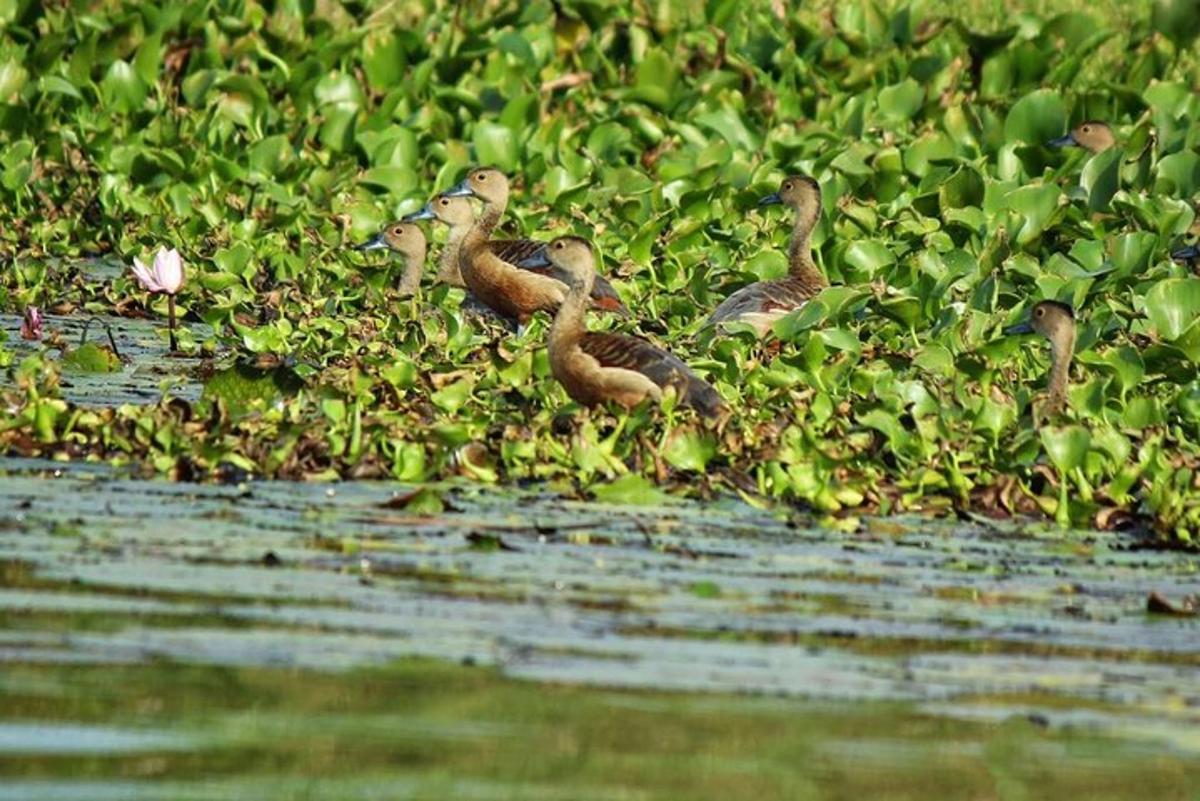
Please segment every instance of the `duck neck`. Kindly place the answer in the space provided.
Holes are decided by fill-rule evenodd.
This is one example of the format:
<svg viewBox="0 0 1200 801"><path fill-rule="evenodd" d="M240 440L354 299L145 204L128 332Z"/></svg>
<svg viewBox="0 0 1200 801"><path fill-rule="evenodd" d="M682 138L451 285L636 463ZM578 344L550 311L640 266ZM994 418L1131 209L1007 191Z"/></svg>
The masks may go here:
<svg viewBox="0 0 1200 801"><path fill-rule="evenodd" d="M470 225L450 225L448 237L439 257L437 278L440 282L455 286L463 286L464 284L459 264L459 255L463 245L463 241L470 229Z"/></svg>
<svg viewBox="0 0 1200 801"><path fill-rule="evenodd" d="M488 242L498 225L504 209L487 202L472 226L463 237L461 246L469 249Z"/></svg>
<svg viewBox="0 0 1200 801"><path fill-rule="evenodd" d="M1073 354L1075 339L1075 331L1071 328L1065 328L1063 333L1050 339L1051 355L1052 363L1048 381L1049 402L1054 409L1061 409L1065 404L1069 380L1069 369Z"/></svg>
<svg viewBox="0 0 1200 801"><path fill-rule="evenodd" d="M403 295L413 295L419 287L422 269L425 262L426 248L423 246L402 252L402 257L404 264L404 269L400 280L396 289Z"/></svg>
<svg viewBox="0 0 1200 801"><path fill-rule="evenodd" d="M818 207L811 211L797 210L788 258L790 276L798 280L807 287L816 291L828 286L828 282L812 260L811 251L811 236L819 217L820 211Z"/></svg>
<svg viewBox="0 0 1200 801"><path fill-rule="evenodd" d="M589 305L591 292L594 284L594 272L580 282L574 282L570 285L564 301L560 306L555 316L548 335L549 350L552 355L561 354L576 347L586 331L586 311Z"/></svg>

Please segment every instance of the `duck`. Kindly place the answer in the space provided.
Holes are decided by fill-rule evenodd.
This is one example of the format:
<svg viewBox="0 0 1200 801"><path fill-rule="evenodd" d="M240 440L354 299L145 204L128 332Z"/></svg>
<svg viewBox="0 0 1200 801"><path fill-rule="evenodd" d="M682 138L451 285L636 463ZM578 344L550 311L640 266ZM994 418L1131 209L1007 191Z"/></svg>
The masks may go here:
<svg viewBox="0 0 1200 801"><path fill-rule="evenodd" d="M1097 120L1090 120L1079 123L1065 135L1050 141L1046 144L1051 147L1063 147L1074 146L1081 147L1093 154L1096 154L1114 147L1117 143L1111 127L1105 122Z"/></svg>
<svg viewBox="0 0 1200 801"><path fill-rule="evenodd" d="M1051 349L1051 366L1047 382L1048 398L1043 413L1048 416L1060 413L1066 404L1070 365L1073 355L1076 337L1076 316L1071 306L1054 300L1043 300L1034 305L1027 320L1004 329L1004 334L1008 336L1038 333L1049 341Z"/></svg>
<svg viewBox="0 0 1200 801"><path fill-rule="evenodd" d="M425 207L402 218L403 221L436 220L446 224L449 228L448 240L439 257L438 280L457 286L465 286L460 267L460 255L463 240L475 222L475 214L467 197L447 195L443 193L432 199ZM488 245L493 254L506 263L527 271L550 276L566 285L566 278L557 272L546 257L544 241L525 239L505 240L489 239ZM597 276L592 294L592 308L629 316L629 311L611 284L601 276Z"/></svg>
<svg viewBox="0 0 1200 801"><path fill-rule="evenodd" d="M422 208L401 218L405 222L436 220L449 226L448 239L439 256L436 280L453 286L464 287L465 283L462 277L459 262L462 240L475 221L475 216L468 199L441 194L436 196ZM516 240L492 240L488 242L493 252L505 262L522 268L527 263L543 266L547 264L543 252L545 243L528 239Z"/></svg>
<svg viewBox="0 0 1200 801"><path fill-rule="evenodd" d="M726 406L714 387L699 377L678 357L644 339L620 333L587 331L586 313L596 275L594 250L587 240L572 235L551 240L546 249L547 258L567 280L567 292L555 315L548 336L549 359L552 373L572 399L588 407L612 401L628 409L646 400L660 402L665 388L673 387L681 403L694 409L704 418L716 419L726 414Z"/></svg>
<svg viewBox="0 0 1200 801"><path fill-rule="evenodd" d="M762 198L758 203L759 207L780 204L787 206L795 212L793 234L788 256L789 270L787 277L776 280L755 282L736 291L719 304L706 322L706 326L719 326L725 323L737 322L750 324L761 338L769 333L775 321L801 306L830 285L812 260L810 242L812 232L821 216L821 188L816 180L806 175L793 175L783 179L778 191Z"/></svg>
<svg viewBox="0 0 1200 801"><path fill-rule="evenodd" d="M365 252L380 249L388 249L401 255L404 262L404 271L397 286L398 293L403 296L410 296L415 294L420 284L421 274L427 251L427 240L419 226L408 222L399 221L391 223L371 238L354 246L355 251Z"/></svg>
<svg viewBox="0 0 1200 801"><path fill-rule="evenodd" d="M482 303L504 317L516 320L519 331L523 329L537 310L555 313L566 297L566 287L563 282L542 273L521 269L503 260L490 249L489 241L507 205L509 194L509 185L506 176L496 168L482 167L472 170L460 184L444 194L450 197L475 197L483 201L483 210L462 238L459 253L459 269L465 285Z"/></svg>

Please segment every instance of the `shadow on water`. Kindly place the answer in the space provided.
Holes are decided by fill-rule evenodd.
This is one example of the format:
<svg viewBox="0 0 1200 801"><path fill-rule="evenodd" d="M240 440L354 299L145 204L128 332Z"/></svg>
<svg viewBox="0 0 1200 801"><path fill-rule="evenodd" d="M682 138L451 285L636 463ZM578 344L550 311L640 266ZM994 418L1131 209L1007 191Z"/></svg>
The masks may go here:
<svg viewBox="0 0 1200 801"><path fill-rule="evenodd" d="M500 491L467 484L411 488L385 482L197 484L136 480L103 467L9 459L0 470L0 778L0 799L275 798L1046 798L1193 798L1200 768L1200 620L1147 614L1148 593L1179 599L1200 590L1197 556L1132 550L1118 535L973 525L915 518L874 519L853 535L815 529L737 502L639 507L568 501L545 490ZM250 383L277 378L252 372Z"/></svg>

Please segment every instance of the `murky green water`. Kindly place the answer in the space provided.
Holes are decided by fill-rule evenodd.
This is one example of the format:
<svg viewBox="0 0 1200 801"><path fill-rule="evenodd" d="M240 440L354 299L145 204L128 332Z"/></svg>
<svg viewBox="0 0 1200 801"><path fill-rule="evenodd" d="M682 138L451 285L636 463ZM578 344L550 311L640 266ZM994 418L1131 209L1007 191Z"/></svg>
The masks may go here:
<svg viewBox="0 0 1200 801"><path fill-rule="evenodd" d="M499 492L469 486L440 488L445 512L423 516L403 503L407 488L385 483L200 485L134 480L101 468L76 467L56 475L48 463L8 461L0 492L0 799L769 798L1200 798L1200 620L1147 615L1145 598L1152 589L1174 599L1200 590L1200 561L1194 555L1136 550L1118 536L908 519L873 520L853 535L826 531L736 502L647 508L566 502L548 491Z"/></svg>

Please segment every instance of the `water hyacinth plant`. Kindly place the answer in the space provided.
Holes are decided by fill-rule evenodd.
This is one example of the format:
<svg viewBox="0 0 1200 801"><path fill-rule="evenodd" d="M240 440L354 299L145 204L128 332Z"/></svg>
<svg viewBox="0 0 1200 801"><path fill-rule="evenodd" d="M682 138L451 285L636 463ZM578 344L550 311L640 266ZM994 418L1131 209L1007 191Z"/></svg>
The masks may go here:
<svg viewBox="0 0 1200 801"><path fill-rule="evenodd" d="M159 248L149 269L139 258L134 257L132 270L139 284L148 291L155 294L166 294L168 303L169 345L171 352L178 351L176 336L176 320L175 295L184 285L184 269L181 254L175 249Z"/></svg>
<svg viewBox="0 0 1200 801"><path fill-rule="evenodd" d="M180 334L199 342L193 376L219 372L218 352L247 363L287 366L289 393L220 375L199 398L115 411L66 409L31 438L14 427L0 432L0 449L13 453L139 460L173 476L388 477L405 480L548 481L572 494L635 498L737 492L851 524L857 514L900 510L994 516L1045 515L1079 525L1152 527L1170 542L1188 542L1200 528L1200 288L1193 262L1170 253L1196 240L1200 179L1200 69L1192 0L1051 0L1013 16L1005 3L960 9L935 0L789 3L667 2L647 5L537 1L458 15L444 2L346 4L334 1L293 13L254 8L244 19L200 5L105 4L82 18L54 4L16 4L0 30L0 200L17 221L0 232L15 269L0 271L0 305L17 315L30 298L55 297L90 314L138 315L121 282L104 271L66 268L170 238L203 261L187 285L199 323ZM555 383L543 343L550 316L537 310L521 333L474 310L463 288L431 280L416 294L388 260L369 260L349 248L415 211L484 164L512 178L512 196L496 236L542 240L581 235L600 253L596 268L632 315L593 318L592 327L648 339L712 384L732 413L721 427L706 425L679 403L585 410ZM820 184L805 242L821 284L757 338L742 322L716 336L703 322L738 289L787 276L795 215L757 214L754 205L796 174ZM1049 355L1000 333L1027 306L1052 298L1078 311L1073 366L1053 435L1033 423ZM175 351L175 298L184 276L156 275L161 250L150 267L134 262L144 288L167 295ZM1113 146L1053 148L1046 143L1098 120L1112 133ZM9 375L13 404L43 402L54 386L28 387ZM441 227L429 230L431 257L457 245Z"/></svg>

